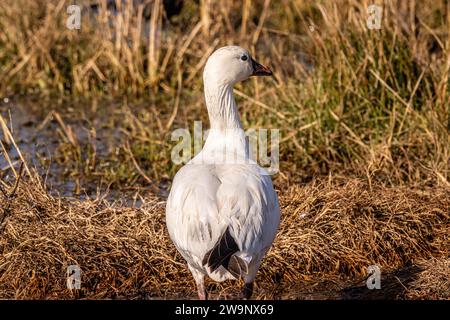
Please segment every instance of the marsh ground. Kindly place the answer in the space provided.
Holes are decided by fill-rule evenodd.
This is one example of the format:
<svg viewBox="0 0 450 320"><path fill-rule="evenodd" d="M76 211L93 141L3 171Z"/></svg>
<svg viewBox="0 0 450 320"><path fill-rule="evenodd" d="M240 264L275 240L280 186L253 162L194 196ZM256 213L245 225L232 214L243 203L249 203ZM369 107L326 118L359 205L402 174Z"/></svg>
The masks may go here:
<svg viewBox="0 0 450 320"><path fill-rule="evenodd" d="M180 12L171 15L163 9L164 1L144 1L148 5L134 6L130 0L113 14L101 5L95 14L83 15L81 30L68 30L65 25L69 1L1 1L0 5L0 136L1 140L0 173L0 298L194 298L194 285L183 262L168 239L164 226L164 201L178 166L171 161L171 132L178 128L192 128L193 122L200 119L207 128L207 116L203 101L201 71L206 58L215 48L232 43L247 47L260 61L274 68L273 79L253 79L236 87L235 93L245 128L280 129L280 172L273 177L283 214L280 233L258 277L256 298L326 299L377 298L416 299L449 298L450 126L450 4L445 1L379 1L384 13L380 30L370 30L366 26L368 1L317 2L309 1L185 1ZM66 268L77 263L83 270L83 289L77 293L66 289ZM378 265L382 271L382 290L366 290L367 266ZM222 297L237 289L231 282L220 285L210 284L211 290ZM138 17L145 11L148 20Z"/></svg>

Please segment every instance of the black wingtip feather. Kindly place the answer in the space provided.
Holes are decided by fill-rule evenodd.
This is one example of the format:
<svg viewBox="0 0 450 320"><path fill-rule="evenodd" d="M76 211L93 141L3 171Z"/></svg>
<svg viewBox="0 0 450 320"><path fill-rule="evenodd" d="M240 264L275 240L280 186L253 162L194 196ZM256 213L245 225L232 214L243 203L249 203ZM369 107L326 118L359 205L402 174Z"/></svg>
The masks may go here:
<svg viewBox="0 0 450 320"><path fill-rule="evenodd" d="M207 253L203 259L203 265L209 266L212 271L216 270L221 266L228 270L229 265L231 256L240 250L236 242L232 236L228 227L214 247Z"/></svg>

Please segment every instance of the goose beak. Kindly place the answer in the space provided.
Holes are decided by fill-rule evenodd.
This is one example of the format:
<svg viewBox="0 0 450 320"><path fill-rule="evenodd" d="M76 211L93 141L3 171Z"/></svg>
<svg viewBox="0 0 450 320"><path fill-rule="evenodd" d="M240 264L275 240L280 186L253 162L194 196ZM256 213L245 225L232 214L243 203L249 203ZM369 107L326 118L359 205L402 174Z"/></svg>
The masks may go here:
<svg viewBox="0 0 450 320"><path fill-rule="evenodd" d="M253 70L252 76L270 76L273 74L271 70L267 67L262 65L256 61L253 58L251 59Z"/></svg>

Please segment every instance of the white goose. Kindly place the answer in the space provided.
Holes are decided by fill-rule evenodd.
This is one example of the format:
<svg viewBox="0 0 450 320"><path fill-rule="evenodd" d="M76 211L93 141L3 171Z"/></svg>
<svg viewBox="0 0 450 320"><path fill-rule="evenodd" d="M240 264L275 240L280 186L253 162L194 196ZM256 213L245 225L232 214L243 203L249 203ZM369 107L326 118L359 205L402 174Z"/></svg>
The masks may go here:
<svg viewBox="0 0 450 320"><path fill-rule="evenodd" d="M243 278L245 283L240 296L247 299L251 297L253 289L253 282L262 260L274 240L279 225L280 213L277 196L268 173L249 158L248 142L244 135L233 95L233 85L250 77L272 75L270 70L253 60L248 51L238 46L228 46L219 49L210 56L206 64L203 75L205 96L211 127L202 151L178 171L174 179L166 208L166 222L170 236L176 247L186 261L196 283L200 300L208 299L204 281L205 274L215 281Z"/></svg>

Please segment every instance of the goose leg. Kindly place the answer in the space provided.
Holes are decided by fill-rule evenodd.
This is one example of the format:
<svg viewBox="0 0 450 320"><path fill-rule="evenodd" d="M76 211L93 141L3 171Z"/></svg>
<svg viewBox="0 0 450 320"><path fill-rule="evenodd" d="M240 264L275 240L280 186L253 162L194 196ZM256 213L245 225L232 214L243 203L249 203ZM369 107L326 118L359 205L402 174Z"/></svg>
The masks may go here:
<svg viewBox="0 0 450 320"><path fill-rule="evenodd" d="M200 300L206 300L208 299L208 295L204 284L204 276L202 276L202 279L198 281L195 282L197 283L198 295Z"/></svg>
<svg viewBox="0 0 450 320"><path fill-rule="evenodd" d="M204 283L204 279L205 275L199 271L194 268L190 266L189 267L189 268L193 276L197 287L198 295L200 300L207 300L208 297L207 294L206 288Z"/></svg>
<svg viewBox="0 0 450 320"><path fill-rule="evenodd" d="M242 299L247 299L247 300L251 298L253 291L253 282L249 282L244 284L241 290L241 295Z"/></svg>

